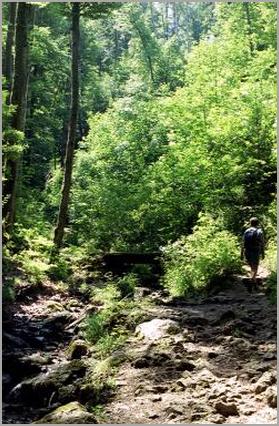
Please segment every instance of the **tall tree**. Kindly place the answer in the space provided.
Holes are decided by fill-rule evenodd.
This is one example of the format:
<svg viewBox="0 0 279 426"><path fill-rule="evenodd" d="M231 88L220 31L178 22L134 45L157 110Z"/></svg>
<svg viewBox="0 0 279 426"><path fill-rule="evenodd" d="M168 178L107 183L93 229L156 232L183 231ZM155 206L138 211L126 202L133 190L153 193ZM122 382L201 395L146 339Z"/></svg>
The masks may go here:
<svg viewBox="0 0 279 426"><path fill-rule="evenodd" d="M15 31L17 11L17 3L15 2L9 4L9 9L8 28L6 41L5 52L3 56L3 74L6 79L6 86L9 94L7 97L7 103L10 103L10 95L12 91L12 84L14 69L14 56L13 52L15 40Z"/></svg>
<svg viewBox="0 0 279 426"><path fill-rule="evenodd" d="M63 240L64 230L67 220L71 183L76 135L76 131L78 118L79 100L79 59L80 37L80 4L76 2L72 4L71 14L72 24L72 43L71 82L71 102L70 117L68 129L68 135L65 162L65 169L62 190L62 194L59 209L58 217L54 235L54 243L57 248L60 248Z"/></svg>
<svg viewBox="0 0 279 426"><path fill-rule="evenodd" d="M29 66L29 44L28 37L33 15L33 5L26 3L19 3L18 8L16 28L15 51L15 65L13 87L11 95L11 103L16 107L12 117L11 126L14 130L24 132L26 119L26 106L28 86ZM3 209L3 214L5 221L5 230L9 232L13 228L16 212L16 203L18 184L20 160L20 155L7 158L6 167L6 179L3 186L3 194L7 199Z"/></svg>

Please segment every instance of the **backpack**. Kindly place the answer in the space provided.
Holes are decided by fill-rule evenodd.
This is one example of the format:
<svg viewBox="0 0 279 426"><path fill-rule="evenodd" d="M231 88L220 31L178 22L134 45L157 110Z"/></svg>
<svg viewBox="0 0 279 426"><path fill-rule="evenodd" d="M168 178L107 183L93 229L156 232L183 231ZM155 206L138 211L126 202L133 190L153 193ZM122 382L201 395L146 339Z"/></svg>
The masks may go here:
<svg viewBox="0 0 279 426"><path fill-rule="evenodd" d="M244 234L244 245L245 249L255 249L259 248L260 244L260 241L258 229L254 228L250 228L246 230Z"/></svg>

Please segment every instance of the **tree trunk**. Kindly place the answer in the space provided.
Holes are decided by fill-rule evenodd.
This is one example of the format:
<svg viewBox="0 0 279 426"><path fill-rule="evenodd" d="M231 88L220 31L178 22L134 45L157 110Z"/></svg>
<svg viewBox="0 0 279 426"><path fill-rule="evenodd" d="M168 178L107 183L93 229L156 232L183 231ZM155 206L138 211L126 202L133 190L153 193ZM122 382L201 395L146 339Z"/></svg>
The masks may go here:
<svg viewBox="0 0 279 426"><path fill-rule="evenodd" d="M148 50L148 45L146 42L144 34L142 32L140 27L134 21L133 23L139 35L143 48L144 51L147 59L150 76L152 82L153 84L155 80L154 75L153 64L151 56L149 51Z"/></svg>
<svg viewBox="0 0 279 426"><path fill-rule="evenodd" d="M178 31L178 18L177 9L177 5L174 1L174 3L172 3L173 13L173 29L172 34L176 34Z"/></svg>
<svg viewBox="0 0 279 426"><path fill-rule="evenodd" d="M33 6L31 4L23 3L19 3L18 8L16 28L15 53L15 65L13 87L11 95L11 103L16 106L16 109L12 116L11 125L13 129L24 132L25 128L28 83L29 67L29 50L28 35ZM7 200L3 207L3 216L5 219L4 229L9 232L12 230L15 219L16 209L16 204L18 181L19 174L20 158L8 158L6 164L7 178L3 186L3 195Z"/></svg>
<svg viewBox="0 0 279 426"><path fill-rule="evenodd" d="M79 55L80 33L79 25L80 17L80 4L75 2L76 3L72 3L72 58L71 91L71 105L66 154L65 163L65 167L61 198L57 223L54 235L54 243L57 249L61 248L64 233L64 229L67 221L70 193L74 154L76 135L77 122L78 118L79 96Z"/></svg>
<svg viewBox="0 0 279 426"><path fill-rule="evenodd" d="M155 35L156 33L156 26L155 21L154 10L152 0L149 4L150 10L151 21L152 31Z"/></svg>
<svg viewBox="0 0 279 426"><path fill-rule="evenodd" d="M249 4L247 3L243 3L243 7L245 12L247 24L247 30L248 34L249 44L251 55L255 54L254 53L254 47L252 39L253 35L252 24L250 14Z"/></svg>
<svg viewBox="0 0 279 426"><path fill-rule="evenodd" d="M168 22L169 16L168 16L169 14L169 5L167 1L165 4L165 38L168 39L169 37L169 20Z"/></svg>
<svg viewBox="0 0 279 426"><path fill-rule="evenodd" d="M10 104L11 100L12 84L13 80L14 68L14 55L13 51L15 42L15 31L17 11L17 3L15 2L9 4L9 16L7 36L5 49L5 53L3 56L3 74L6 79L6 87L8 91L7 103Z"/></svg>

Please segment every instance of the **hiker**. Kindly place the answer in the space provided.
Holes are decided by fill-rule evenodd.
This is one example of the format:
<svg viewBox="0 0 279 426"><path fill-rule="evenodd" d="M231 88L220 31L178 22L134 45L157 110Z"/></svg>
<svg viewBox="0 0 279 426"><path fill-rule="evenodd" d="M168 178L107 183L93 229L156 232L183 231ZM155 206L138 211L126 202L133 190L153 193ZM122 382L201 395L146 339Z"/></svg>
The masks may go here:
<svg viewBox="0 0 279 426"><path fill-rule="evenodd" d="M243 259L244 254L245 258L251 269L251 278L255 282L258 269L260 258L264 259L264 243L263 230L259 227L259 223L258 218L254 217L250 219L250 227L244 232L243 239L243 243L242 247L241 258Z"/></svg>

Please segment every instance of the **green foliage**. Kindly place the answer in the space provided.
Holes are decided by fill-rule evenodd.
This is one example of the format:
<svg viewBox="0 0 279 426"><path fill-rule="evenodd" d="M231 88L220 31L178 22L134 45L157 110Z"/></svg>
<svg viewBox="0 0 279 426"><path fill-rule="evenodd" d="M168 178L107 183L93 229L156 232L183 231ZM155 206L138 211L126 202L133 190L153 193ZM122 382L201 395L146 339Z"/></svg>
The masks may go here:
<svg viewBox="0 0 279 426"><path fill-rule="evenodd" d="M80 260L104 251L157 251L171 242L178 241L167 248L173 254L167 268L168 286L178 292L204 286L214 275L222 273L222 261L225 269L233 269L225 253L236 253L235 239L229 234L241 235L243 224L253 215L261 217L268 240L276 236L276 209L274 201L276 188L276 5L271 3L170 3L166 5L149 2L145 4L83 4L81 8L81 81L80 110L77 129L77 142L71 193L71 203L65 235L65 248L50 262L52 230L58 211L67 133L70 96L70 45L69 30L70 4L49 3L37 10L36 23L31 35L30 70L27 119L25 135L10 128L14 107L6 105L7 92L4 91L3 115L4 157L4 180L8 175L7 159L23 155L18 192L18 214L14 235L6 235L9 267L18 263L23 273L36 283L52 278L70 282L71 287L88 294L87 279L79 269ZM142 274L134 268L133 274L114 281L109 277L107 289L94 295L105 308L115 312L114 304L122 307L120 299L132 294ZM202 223L199 214L204 211L223 220L210 253L206 243L214 227L210 218L203 240ZM103 331L110 336L112 318L107 315L92 322L93 335L98 336L98 325L103 324ZM193 266L174 260L180 258L175 246L194 257ZM7 30L7 7L4 11L4 38ZM146 280L152 280L151 271L145 271ZM197 223L198 227L191 236L187 237ZM106 336L104 348L111 338ZM185 279L184 266L189 272Z"/></svg>
<svg viewBox="0 0 279 426"><path fill-rule="evenodd" d="M118 278L117 282L116 280L117 287L120 291L121 296L122 298L130 296L130 297L134 295L135 288L139 283L137 278L135 274L131 273L127 274L122 277Z"/></svg>
<svg viewBox="0 0 279 426"><path fill-rule="evenodd" d="M192 291L199 291L204 290L215 278L241 271L240 251L235 237L227 231L223 230L221 224L214 220L208 215L200 215L198 222L194 229L192 234L187 237L183 237L174 243L170 244L164 248L165 262L165 270L164 283L172 295L177 296L183 296Z"/></svg>
<svg viewBox="0 0 279 426"><path fill-rule="evenodd" d="M2 299L4 304L7 303L7 304L13 302L15 299L14 282L14 278L9 278L8 280L7 278L3 284L2 293Z"/></svg>
<svg viewBox="0 0 279 426"><path fill-rule="evenodd" d="M94 315L89 317L87 321L87 329L86 336L89 341L93 343L96 343L101 337L104 333L106 322L105 316L100 314L96 314Z"/></svg>
<svg viewBox="0 0 279 426"><path fill-rule="evenodd" d="M79 243L92 239L97 247L104 250L153 250L190 232L197 219L199 212L203 210L219 214L223 217L226 228L237 234L241 232L242 225L251 215L268 216L267 206L273 201L276 190L276 137L275 133L276 97L275 50L271 38L259 51L255 48L252 55L246 30L239 35L233 23L246 19L246 11L239 5L224 5L223 10L217 11L215 28L187 53L187 65L184 70L183 87L170 94L164 81L156 93L148 91L145 78L139 75L127 81L121 100L114 102L108 111L90 118L90 131L86 139L82 142L76 159L71 214L74 234L78 234ZM130 11L133 24L133 13L140 17L138 22L150 49L157 50L153 60L154 72L157 76L156 57L164 62L146 20L140 14L140 8ZM262 5L252 6L255 23L251 31L259 31L260 22L269 20L270 32L275 20L270 7ZM131 44L134 62L140 60L137 54L143 46L135 34L136 39ZM134 34L130 23L125 21L126 28ZM174 40L170 39L163 46L171 45ZM149 50L141 53L148 56Z"/></svg>
<svg viewBox="0 0 279 426"><path fill-rule="evenodd" d="M265 252L264 266L266 267L269 272L269 276L268 276L266 285L267 287L267 293L270 299L271 303L275 304L277 301L277 247L276 240L270 240L268 244L267 248Z"/></svg>
<svg viewBox="0 0 279 426"><path fill-rule="evenodd" d="M126 297L130 294L131 289L137 282L133 274L128 274L114 281L108 281L103 288L97 288L93 291L92 298L93 303L101 303L100 311L95 314L88 316L84 325L84 333L87 340L93 344L97 355L103 359L109 355L114 351L122 347L130 333L134 330L138 323L143 320L145 314L143 312L143 306L149 302L136 302ZM125 294L124 299L119 286L123 286Z"/></svg>

